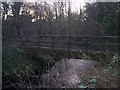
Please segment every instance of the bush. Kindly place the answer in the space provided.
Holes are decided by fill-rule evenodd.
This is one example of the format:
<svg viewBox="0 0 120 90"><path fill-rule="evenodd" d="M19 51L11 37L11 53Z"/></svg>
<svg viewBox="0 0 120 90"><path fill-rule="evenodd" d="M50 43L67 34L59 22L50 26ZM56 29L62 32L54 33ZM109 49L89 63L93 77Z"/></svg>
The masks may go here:
<svg viewBox="0 0 120 90"><path fill-rule="evenodd" d="M98 53L89 53L89 57L93 60L95 60L99 61L105 65L109 64L111 61L112 56L113 58L113 54L100 52L96 52Z"/></svg>
<svg viewBox="0 0 120 90"><path fill-rule="evenodd" d="M3 45L3 55L2 60L3 68L3 72L7 72L12 73L13 71L12 72L13 69L19 67L17 66L22 66L20 67L27 65L25 66L30 65L30 60L28 60L27 61L26 56L23 50L19 49L16 45L12 44L8 44L10 45L7 44L5 45Z"/></svg>
<svg viewBox="0 0 120 90"><path fill-rule="evenodd" d="M50 60L50 58L41 56L32 56L26 55L25 51L21 49L14 44L4 44L3 47L3 53L2 62L3 60L2 64L3 68L2 73L3 71L2 75L3 74L2 76L3 80L3 87L10 86L12 85L13 87L22 85L21 86L25 85L25 87L26 87L28 83L28 79L27 78L31 79L31 76L35 76L37 79L37 75L41 76L41 72L45 71L47 66L53 63ZM32 81L30 82L33 82L33 78ZM39 72L40 70L40 74ZM39 80L38 78L37 80ZM34 81L36 81L35 79Z"/></svg>
<svg viewBox="0 0 120 90"><path fill-rule="evenodd" d="M118 73L117 70L118 72L118 67L120 60L120 56L117 54L115 54L112 58L110 63L108 65L105 70L105 72L109 73L114 76L115 75L119 74Z"/></svg>

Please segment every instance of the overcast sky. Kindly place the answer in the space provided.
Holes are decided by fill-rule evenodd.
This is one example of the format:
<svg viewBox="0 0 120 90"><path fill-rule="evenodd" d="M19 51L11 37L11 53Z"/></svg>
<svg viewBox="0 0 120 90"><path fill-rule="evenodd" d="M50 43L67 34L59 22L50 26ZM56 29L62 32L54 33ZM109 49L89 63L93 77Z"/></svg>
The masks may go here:
<svg viewBox="0 0 120 90"><path fill-rule="evenodd" d="M70 7L72 7L72 11L77 12L75 11L79 11L80 7L80 5L82 9L83 7L84 6L86 2L91 2L95 1L100 2L115 2L120 1L120 0L67 0L65 1L71 1L72 6ZM45 1L50 4L53 4L54 1L60 1L58 0L8 0L11 1L20 1L18 2L23 1L36 2L43 1L44 2ZM3 1L9 1L7 0L0 0ZM65 0L63 0L64 2ZM61 1L62 1L62 0L61 0Z"/></svg>
<svg viewBox="0 0 120 90"><path fill-rule="evenodd" d="M80 7L80 5L82 9L85 4L86 0L70 0L71 1L71 6L72 4L71 8L72 6L72 11L79 11ZM26 0L32 2L45 1L50 4L53 4L54 1L59 1L57 0ZM68 3L69 0L66 0ZM64 0L62 0L64 1L66 1Z"/></svg>

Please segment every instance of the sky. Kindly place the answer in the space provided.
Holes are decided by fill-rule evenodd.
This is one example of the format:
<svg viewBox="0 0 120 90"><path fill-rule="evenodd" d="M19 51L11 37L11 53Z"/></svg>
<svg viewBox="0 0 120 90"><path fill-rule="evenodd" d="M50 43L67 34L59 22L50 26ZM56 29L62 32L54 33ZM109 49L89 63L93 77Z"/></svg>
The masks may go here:
<svg viewBox="0 0 120 90"><path fill-rule="evenodd" d="M77 12L75 11L79 11L80 7L83 8L83 6L86 4L84 3L88 0L70 0L72 5L71 8L72 6L72 11ZM45 1L49 3L50 4L54 3L52 2L55 1L59 1L57 0L40 0L41 1ZM26 1L33 2L38 2L39 0L28 0ZM65 1L70 1L68 0L67 0ZM62 0L64 1L66 0Z"/></svg>
<svg viewBox="0 0 120 90"><path fill-rule="evenodd" d="M82 10L85 4L85 2L93 1L97 1L95 0L0 0L1 1L15 1L15 2L19 1L23 1L36 2L43 1L44 3L44 1L50 4L53 4L54 1L68 1L66 2L71 1L71 7L73 12L79 11L77 12L79 12L81 6Z"/></svg>

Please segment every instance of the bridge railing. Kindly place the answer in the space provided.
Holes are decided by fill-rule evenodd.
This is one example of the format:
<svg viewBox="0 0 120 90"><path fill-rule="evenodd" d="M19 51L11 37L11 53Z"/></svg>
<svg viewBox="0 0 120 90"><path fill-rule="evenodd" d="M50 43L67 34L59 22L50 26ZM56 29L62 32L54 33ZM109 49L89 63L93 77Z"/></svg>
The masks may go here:
<svg viewBox="0 0 120 90"><path fill-rule="evenodd" d="M57 35L40 35L38 36L22 36L12 39L11 40L11 41L19 44L20 45L28 47L38 47L40 48L45 47L53 49L58 49L75 50L87 52L96 52L100 51L107 52L118 52L118 47L120 47L120 46L119 42L118 44L119 38L118 36L73 36Z"/></svg>

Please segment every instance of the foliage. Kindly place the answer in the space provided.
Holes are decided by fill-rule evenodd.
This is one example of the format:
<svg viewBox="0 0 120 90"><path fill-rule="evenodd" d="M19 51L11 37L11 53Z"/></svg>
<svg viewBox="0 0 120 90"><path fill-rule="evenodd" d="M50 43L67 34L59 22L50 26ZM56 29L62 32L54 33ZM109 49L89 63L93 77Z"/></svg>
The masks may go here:
<svg viewBox="0 0 120 90"><path fill-rule="evenodd" d="M98 2L86 4L85 8L83 11L80 9L81 10L79 14L71 12L71 6L69 1L68 6L68 11L64 5L66 3L60 2L55 2L53 6L48 5L50 4L44 3L38 3L40 4L34 3L27 3L15 2L14 5L10 4L11 3L2 2L3 6L3 12L2 16L3 26L3 39L9 41L9 38L17 38L13 36L16 35L38 35L98 35L113 35L117 36L119 34L118 30L119 32L120 21L118 20L120 16L119 14L120 12L120 7L119 3L98 3ZM14 79L14 80L18 79L18 76L20 76L18 81L22 79L20 78L21 76L23 80L27 80L29 74L30 75L35 71L34 73L38 72L39 69L42 72L47 68L55 62L52 62L50 57L44 56L27 56L24 50L21 49L14 44L3 42L3 55L2 59L3 67L3 74L4 72L3 79L7 83L6 75L10 73L10 78ZM114 55L112 59L111 58L112 56L107 53L103 53L99 52L97 53L93 53L89 54L89 56L96 60L101 60L104 64L105 62L109 63L108 67L104 70L111 74L112 73L116 76L118 74L114 69L118 64L120 60L120 56L116 54ZM57 52L53 52L53 59L57 59L55 60L61 59L61 58L60 54L64 56L62 52L58 54ZM93 76L89 81L89 83L96 84L97 80L97 79L96 75L95 77ZM70 51L71 58L73 56L78 57L83 55L80 52L78 55L75 53ZM82 84L78 87L83 88L87 88L88 85ZM9 10L13 11L10 13L13 15L7 15L7 18L5 18L6 14L11 11ZM29 81L30 80L26 81L21 83L23 83L21 86L28 83ZM8 36L10 37L5 37Z"/></svg>
<svg viewBox="0 0 120 90"><path fill-rule="evenodd" d="M120 11L119 6L120 8L119 3L115 2L113 3L107 2L109 3L101 2L98 2L90 4L88 3L86 6L87 10L86 8L85 12L87 15L87 17L86 18L89 23L92 21L95 22L94 25L98 25L100 27L96 29L98 29L102 31L103 33L103 35L109 35L114 36L112 35L116 36L118 35L119 27L118 29L119 23L119 19L118 21L119 14L118 14Z"/></svg>
<svg viewBox="0 0 120 90"><path fill-rule="evenodd" d="M97 78L98 77L94 76L90 79L90 83L96 84L95 83L98 81L96 80Z"/></svg>
<svg viewBox="0 0 120 90"><path fill-rule="evenodd" d="M10 70L10 73L12 69L15 68L20 65L22 66L22 64L27 64L29 63L26 63L30 61L25 59L25 54L23 50L19 49L16 45L12 44L7 45L9 44L5 45L3 45L3 58L2 56L3 60L3 71L8 71L9 72Z"/></svg>
<svg viewBox="0 0 120 90"><path fill-rule="evenodd" d="M80 88L97 88L101 87L99 88L104 87L117 87L118 85L117 86L118 81L118 77L119 71L118 70L119 66L117 65L119 65L120 57L117 53L115 54L110 57L109 58L109 62L105 65L104 66L103 70L102 68L101 71L96 71L96 75L91 75L93 74L83 76L81 77L82 81L79 87L79 85L77 86ZM86 76L86 78L84 81L84 77ZM94 69L96 69L95 67Z"/></svg>
<svg viewBox="0 0 120 90"><path fill-rule="evenodd" d="M39 78L41 74L46 72L51 66L52 68L53 62L51 62L51 59L45 56L46 57L42 56L34 56L26 55L25 50L23 50L18 47L14 44L8 44L8 43L3 45L3 63L2 61L3 65L2 63L3 68L2 72L3 76L2 74L3 81L3 85L4 89L6 87L25 87L30 86L30 84L31 84L35 85L37 82L37 85L40 85L40 78ZM29 82L29 85L28 84Z"/></svg>
<svg viewBox="0 0 120 90"><path fill-rule="evenodd" d="M104 65L110 62L110 57L111 59L112 54L100 52L95 53L97 52L93 53L89 53L88 55L91 59L99 61L103 63Z"/></svg>
<svg viewBox="0 0 120 90"><path fill-rule="evenodd" d="M87 86L81 84L81 85L78 86L78 88L87 88Z"/></svg>
<svg viewBox="0 0 120 90"><path fill-rule="evenodd" d="M76 14L78 13L71 12L71 3L63 2L56 2L58 1L54 2L53 6L48 5L50 4L44 3L25 3L17 2L13 5L9 3L9 4L4 2L3 5L3 18L2 18L4 25L3 24L4 33L7 32L8 29L6 28L10 28L14 35L15 31L17 35L36 34L41 35L39 34L46 35L118 35L119 28L117 28L119 25L119 19L118 21L119 15L119 3L103 3L101 2L87 3L84 10L81 10L80 8L80 13ZM10 13L14 16L8 15L7 19L5 19L5 14L10 11L7 10L11 10L12 12ZM64 6L64 4L68 5L69 7L67 10ZM11 8L8 7L11 6ZM20 14L18 13L19 11L20 13Z"/></svg>
<svg viewBox="0 0 120 90"><path fill-rule="evenodd" d="M116 67L118 70L118 66L120 61L120 56L117 54L115 54L111 60L111 61L108 65L105 70L106 73L109 73L113 75L114 76L116 76L118 74L117 70L114 70Z"/></svg>
<svg viewBox="0 0 120 90"><path fill-rule="evenodd" d="M79 86L78 84L78 88L96 88L97 82L97 78L99 77L95 76L92 76L88 81L88 83L87 83L83 80L82 84L81 82ZM84 78L83 76L82 78Z"/></svg>
<svg viewBox="0 0 120 90"><path fill-rule="evenodd" d="M117 65L120 61L120 56L117 54L115 54L112 59L111 64L110 62L109 66L115 66L116 63Z"/></svg>

